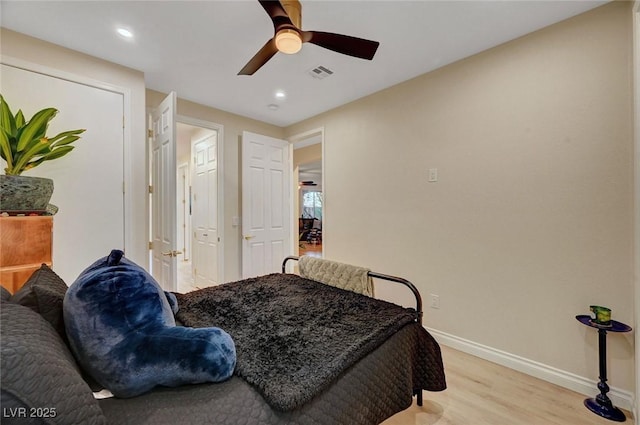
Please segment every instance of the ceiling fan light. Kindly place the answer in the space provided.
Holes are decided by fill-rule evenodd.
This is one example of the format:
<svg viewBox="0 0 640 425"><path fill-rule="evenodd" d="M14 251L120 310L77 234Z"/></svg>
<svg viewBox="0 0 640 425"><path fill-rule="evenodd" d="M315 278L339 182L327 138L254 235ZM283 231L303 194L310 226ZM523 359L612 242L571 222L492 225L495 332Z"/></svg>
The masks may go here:
<svg viewBox="0 0 640 425"><path fill-rule="evenodd" d="M283 53L290 54L295 54L301 49L302 45L302 41L298 33L295 30L286 29L278 31L275 38L275 43L278 50Z"/></svg>

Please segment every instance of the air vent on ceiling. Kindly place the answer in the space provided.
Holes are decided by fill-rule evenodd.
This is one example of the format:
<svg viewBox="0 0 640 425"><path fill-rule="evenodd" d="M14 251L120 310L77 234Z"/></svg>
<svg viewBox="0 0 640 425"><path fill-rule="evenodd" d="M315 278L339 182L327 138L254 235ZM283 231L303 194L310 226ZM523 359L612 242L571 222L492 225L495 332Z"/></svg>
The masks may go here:
<svg viewBox="0 0 640 425"><path fill-rule="evenodd" d="M309 75L317 79L322 79L332 75L333 71L321 65L318 66L308 71Z"/></svg>

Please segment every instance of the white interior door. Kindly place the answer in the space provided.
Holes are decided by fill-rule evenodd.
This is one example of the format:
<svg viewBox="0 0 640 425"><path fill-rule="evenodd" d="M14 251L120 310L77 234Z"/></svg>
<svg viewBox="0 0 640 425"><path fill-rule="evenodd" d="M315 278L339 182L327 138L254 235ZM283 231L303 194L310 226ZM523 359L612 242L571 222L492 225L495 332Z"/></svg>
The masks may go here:
<svg viewBox="0 0 640 425"><path fill-rule="evenodd" d="M280 271L282 260L291 253L290 208L291 203L289 173L290 175L291 152L289 143L286 141L248 132L243 132L242 141L242 218L243 240L243 278L247 278Z"/></svg>
<svg viewBox="0 0 640 425"><path fill-rule="evenodd" d="M177 240L176 209L176 131L175 123L176 97L175 92L171 92L151 114L149 121L150 125L152 168L152 274L165 291L177 291L177 255L176 244Z"/></svg>
<svg viewBox="0 0 640 425"><path fill-rule="evenodd" d="M194 278L194 282L197 287L210 286L220 283L219 278L219 255L221 238L218 226L219 219L218 190L219 167L218 160L218 132L214 131L204 138L193 142L192 147L193 167L194 171L192 187L194 248L194 253L192 265Z"/></svg>
<svg viewBox="0 0 640 425"><path fill-rule="evenodd" d="M24 175L51 178L54 182L54 190L51 203L59 207L58 213L54 216L53 243L53 268L69 286L73 283L81 271L99 258L108 255L113 248L126 250L124 230L124 130L123 126L124 106L124 94L92 85L1 64L0 69L0 91L12 109L14 114L21 108L27 120L37 111L46 107L55 107L60 111L51 123L47 134L54 135L62 131L80 128L86 129L72 152L62 158L52 161L46 161L41 165L24 173Z"/></svg>

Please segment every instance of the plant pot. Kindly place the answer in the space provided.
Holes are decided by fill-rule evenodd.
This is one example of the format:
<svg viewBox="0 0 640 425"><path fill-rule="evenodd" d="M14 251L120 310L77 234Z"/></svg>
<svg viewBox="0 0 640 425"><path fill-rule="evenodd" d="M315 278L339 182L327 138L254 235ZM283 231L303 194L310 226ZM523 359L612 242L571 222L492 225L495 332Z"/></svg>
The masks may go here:
<svg viewBox="0 0 640 425"><path fill-rule="evenodd" d="M10 214L25 213L42 213L46 212L54 187L52 179L18 175L0 175L0 212L6 212Z"/></svg>

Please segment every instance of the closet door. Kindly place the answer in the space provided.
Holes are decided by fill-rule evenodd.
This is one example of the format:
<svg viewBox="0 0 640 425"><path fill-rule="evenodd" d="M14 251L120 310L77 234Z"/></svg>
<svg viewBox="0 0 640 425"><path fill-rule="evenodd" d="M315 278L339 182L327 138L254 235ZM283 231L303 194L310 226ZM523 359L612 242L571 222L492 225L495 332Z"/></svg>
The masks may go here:
<svg viewBox="0 0 640 425"><path fill-rule="evenodd" d="M123 94L84 84L2 64L0 70L0 91L15 114L21 108L27 120L37 111L46 107L54 107L59 110L58 115L51 121L48 134L54 135L61 131L82 128L86 129L74 150L64 157L43 164L23 174L51 178L54 182L54 191L51 203L59 207L59 212L54 216L53 269L70 285L80 272L98 258L107 255L113 248L124 249L124 104Z"/></svg>

